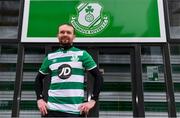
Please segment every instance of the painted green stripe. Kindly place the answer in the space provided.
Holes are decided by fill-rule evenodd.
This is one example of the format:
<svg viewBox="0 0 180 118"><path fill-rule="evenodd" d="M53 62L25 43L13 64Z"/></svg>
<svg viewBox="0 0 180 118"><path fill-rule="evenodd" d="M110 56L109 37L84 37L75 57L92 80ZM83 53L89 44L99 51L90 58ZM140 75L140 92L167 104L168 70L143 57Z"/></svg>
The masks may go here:
<svg viewBox="0 0 180 118"><path fill-rule="evenodd" d="M84 84L83 83L75 82L64 82L62 83L55 83L50 85L50 90L64 89L84 89Z"/></svg>
<svg viewBox="0 0 180 118"><path fill-rule="evenodd" d="M99 103L100 103L99 107L100 105L100 110L105 111L132 111L132 102L128 102L116 101L102 101L104 102L100 101Z"/></svg>
<svg viewBox="0 0 180 118"><path fill-rule="evenodd" d="M103 87L103 91L110 91L108 92L113 91L131 91L131 82L106 82L102 85L104 85ZM165 92L166 90L166 88L165 83L161 83L147 82L148 83L143 83L143 87L145 92ZM175 84L175 91L176 91L180 90L180 84Z"/></svg>
<svg viewBox="0 0 180 118"><path fill-rule="evenodd" d="M41 64L37 63L32 63L34 64L30 63L24 63L23 71L24 70L26 72L33 72L31 71L37 72L38 71ZM1 63L1 67L3 67L3 71L6 72L6 71L11 72L16 72L16 64L14 63ZM34 66L35 65L37 66Z"/></svg>
<svg viewBox="0 0 180 118"><path fill-rule="evenodd" d="M30 111L34 110L38 110L37 103L37 102L38 101L34 100L35 101L31 100L28 101L22 100L21 101L20 109L23 110L32 110Z"/></svg>
<svg viewBox="0 0 180 118"><path fill-rule="evenodd" d="M0 84L0 91L13 91L14 89L14 81L1 81ZM28 82L23 81L22 84L22 90L25 91L34 91L34 83L30 81Z"/></svg>
<svg viewBox="0 0 180 118"><path fill-rule="evenodd" d="M132 108L132 102L128 101L130 102L118 101L101 101L99 102L100 104L100 110L105 111L130 111L134 110ZM144 102L145 107L145 111L158 112L167 112L168 110L167 102Z"/></svg>
<svg viewBox="0 0 180 118"><path fill-rule="evenodd" d="M168 103L166 102L144 102L144 105L145 111L149 111L162 112L168 112Z"/></svg>
<svg viewBox="0 0 180 118"><path fill-rule="evenodd" d="M13 101L7 100L0 100L0 111L5 110L11 110L12 109L12 105Z"/></svg>
<svg viewBox="0 0 180 118"><path fill-rule="evenodd" d="M144 84L144 88L143 86L145 92L165 92L166 90L166 88L165 83L160 83L156 82L158 83L150 82L146 82L148 83L142 83Z"/></svg>
<svg viewBox="0 0 180 118"><path fill-rule="evenodd" d="M72 68L72 75L84 75L84 70L82 69L76 68ZM53 72L52 70L51 76L54 77L52 76L57 76L59 74L58 70L54 70Z"/></svg>
<svg viewBox="0 0 180 118"><path fill-rule="evenodd" d="M79 104L83 102L84 101L84 97L48 97L48 102L60 104Z"/></svg>
<svg viewBox="0 0 180 118"><path fill-rule="evenodd" d="M132 111L132 102L120 101L117 102L113 101L99 101L100 110L103 111ZM163 111L167 112L167 102L145 102L145 111L157 112L161 112ZM33 102L32 100L28 101L23 101L22 99L20 107L21 110L38 110L37 106L37 102L34 100ZM0 106L0 110L10 110L12 106L12 101L3 101L1 100L0 102L3 104L1 108ZM177 112L180 112L180 102L176 102L176 108ZM74 114L76 114L75 112Z"/></svg>
<svg viewBox="0 0 180 118"><path fill-rule="evenodd" d="M131 91L131 83L129 82L105 82L103 85L103 91L107 91L105 92L110 91L108 92L115 91Z"/></svg>
<svg viewBox="0 0 180 118"><path fill-rule="evenodd" d="M175 92L179 92L180 90L180 83L174 83L174 90Z"/></svg>

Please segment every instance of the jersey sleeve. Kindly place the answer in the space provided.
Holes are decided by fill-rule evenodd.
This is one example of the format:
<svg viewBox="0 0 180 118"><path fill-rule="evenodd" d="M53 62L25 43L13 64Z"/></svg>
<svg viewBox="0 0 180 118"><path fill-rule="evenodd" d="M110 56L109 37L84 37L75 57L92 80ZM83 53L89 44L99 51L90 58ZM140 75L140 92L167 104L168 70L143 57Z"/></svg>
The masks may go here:
<svg viewBox="0 0 180 118"><path fill-rule="evenodd" d="M83 67L84 65L85 69L90 70L96 67L97 67L97 65L91 56L87 51L84 51L83 54Z"/></svg>
<svg viewBox="0 0 180 118"><path fill-rule="evenodd" d="M40 73L45 75L49 74L49 62L48 57L44 57L46 58L44 59L42 64L39 70Z"/></svg>

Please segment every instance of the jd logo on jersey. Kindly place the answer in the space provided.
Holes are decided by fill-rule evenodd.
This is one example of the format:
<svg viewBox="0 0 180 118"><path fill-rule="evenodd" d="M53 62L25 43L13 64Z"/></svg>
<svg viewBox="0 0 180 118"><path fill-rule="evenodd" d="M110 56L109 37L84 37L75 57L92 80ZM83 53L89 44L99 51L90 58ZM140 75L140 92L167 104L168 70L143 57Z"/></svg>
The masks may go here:
<svg viewBox="0 0 180 118"><path fill-rule="evenodd" d="M59 74L58 73L59 78L63 79L67 79L71 76L72 72L72 70L71 66L67 64L64 64L62 65L58 68Z"/></svg>
<svg viewBox="0 0 180 118"><path fill-rule="evenodd" d="M71 23L75 28L77 31L83 34L89 35L96 34L104 30L107 26L109 22L109 19L107 15L102 14L102 11L103 7L98 3L80 3L77 7L78 16L75 16L71 17Z"/></svg>

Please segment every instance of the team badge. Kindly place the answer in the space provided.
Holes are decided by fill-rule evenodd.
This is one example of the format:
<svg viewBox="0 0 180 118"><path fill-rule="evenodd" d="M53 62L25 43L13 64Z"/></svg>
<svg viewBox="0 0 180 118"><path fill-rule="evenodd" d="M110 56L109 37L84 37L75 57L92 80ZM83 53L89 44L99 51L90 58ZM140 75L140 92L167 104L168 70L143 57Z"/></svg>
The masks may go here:
<svg viewBox="0 0 180 118"><path fill-rule="evenodd" d="M80 59L79 58L77 55L73 55L71 59L71 61L76 62Z"/></svg>
<svg viewBox="0 0 180 118"><path fill-rule="evenodd" d="M96 34L102 31L108 26L109 20L108 16L102 13L103 7L98 3L80 3L77 7L77 11L78 15L76 16L71 17L71 23L79 33L85 34L88 35Z"/></svg>

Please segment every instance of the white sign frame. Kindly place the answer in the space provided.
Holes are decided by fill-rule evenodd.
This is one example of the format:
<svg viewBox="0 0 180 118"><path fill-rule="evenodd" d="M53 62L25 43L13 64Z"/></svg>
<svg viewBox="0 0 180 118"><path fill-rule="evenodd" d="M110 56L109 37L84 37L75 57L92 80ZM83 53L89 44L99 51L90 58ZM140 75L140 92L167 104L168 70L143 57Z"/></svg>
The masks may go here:
<svg viewBox="0 0 180 118"><path fill-rule="evenodd" d="M167 42L166 35L165 24L164 11L163 4L163 0L157 0L158 4L159 19L160 29L160 37L99 37L87 37L83 38L77 37L76 38L74 41L74 42L81 43L160 43ZM31 38L27 37L28 22L29 16L29 12L30 0L24 0L24 7L23 20L22 27L21 42L28 43L57 43L58 41L57 37L51 37L53 38L46 37L38 38L40 37L35 37Z"/></svg>

